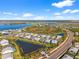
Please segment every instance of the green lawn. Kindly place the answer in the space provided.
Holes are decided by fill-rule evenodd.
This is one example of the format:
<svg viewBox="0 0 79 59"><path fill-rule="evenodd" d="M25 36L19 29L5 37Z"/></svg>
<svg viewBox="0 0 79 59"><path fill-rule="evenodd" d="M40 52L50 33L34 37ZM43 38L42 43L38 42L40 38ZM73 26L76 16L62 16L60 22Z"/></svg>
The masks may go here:
<svg viewBox="0 0 79 59"><path fill-rule="evenodd" d="M79 42L79 36L75 36L75 41L74 39L75 42Z"/></svg>
<svg viewBox="0 0 79 59"><path fill-rule="evenodd" d="M79 32L79 28L71 28L73 29L68 29L74 32Z"/></svg>
<svg viewBox="0 0 79 59"><path fill-rule="evenodd" d="M18 47L14 41L12 42L11 42L15 48L17 50L13 53L14 55L14 59L24 59L22 55L21 54L20 48Z"/></svg>

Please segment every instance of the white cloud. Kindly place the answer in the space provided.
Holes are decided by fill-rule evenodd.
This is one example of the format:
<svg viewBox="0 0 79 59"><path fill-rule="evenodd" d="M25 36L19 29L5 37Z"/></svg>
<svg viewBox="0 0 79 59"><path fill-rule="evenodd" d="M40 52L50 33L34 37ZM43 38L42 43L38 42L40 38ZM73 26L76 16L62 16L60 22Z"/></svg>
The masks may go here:
<svg viewBox="0 0 79 59"><path fill-rule="evenodd" d="M69 9L67 9L62 12L62 13L67 14L65 13L70 13L72 11Z"/></svg>
<svg viewBox="0 0 79 59"><path fill-rule="evenodd" d="M61 15L61 13L54 13L54 15Z"/></svg>
<svg viewBox="0 0 79 59"><path fill-rule="evenodd" d="M3 12L4 15L12 15L17 16L17 14L16 13L8 12Z"/></svg>
<svg viewBox="0 0 79 59"><path fill-rule="evenodd" d="M37 16L32 19L36 20L43 20L47 17L41 16Z"/></svg>
<svg viewBox="0 0 79 59"><path fill-rule="evenodd" d="M28 17L35 16L31 13L27 13L23 14L23 17Z"/></svg>
<svg viewBox="0 0 79 59"><path fill-rule="evenodd" d="M66 14L67 13L75 13L79 12L79 10L78 9L70 10L72 9L67 9L62 12L62 13Z"/></svg>
<svg viewBox="0 0 79 59"><path fill-rule="evenodd" d="M23 20L21 19L26 20L46 20L46 17L41 15L42 16L38 16L31 13L25 13L21 14L9 12L1 12L1 14L0 19L9 20ZM12 16L15 15L17 16Z"/></svg>
<svg viewBox="0 0 79 59"><path fill-rule="evenodd" d="M21 19L26 20L42 20L47 19L43 16L34 16L29 18L27 17L15 17L15 19L19 20L23 20Z"/></svg>
<svg viewBox="0 0 79 59"><path fill-rule="evenodd" d="M26 13L21 16L23 19L34 20L43 20L47 17L41 16L37 16L31 13Z"/></svg>
<svg viewBox="0 0 79 59"><path fill-rule="evenodd" d="M73 0L66 0L59 2L55 3L51 3L53 4L51 5L59 8L62 8L66 6L72 6L75 1Z"/></svg>
<svg viewBox="0 0 79 59"><path fill-rule="evenodd" d="M59 12L54 13L53 15L58 16L65 14L77 13L79 12L79 10L77 9L72 10L70 9L66 9L66 10Z"/></svg>
<svg viewBox="0 0 79 59"><path fill-rule="evenodd" d="M79 10L73 10L69 13L75 13L79 12Z"/></svg>
<svg viewBox="0 0 79 59"><path fill-rule="evenodd" d="M54 16L52 17L56 20L64 20L64 17L62 16Z"/></svg>

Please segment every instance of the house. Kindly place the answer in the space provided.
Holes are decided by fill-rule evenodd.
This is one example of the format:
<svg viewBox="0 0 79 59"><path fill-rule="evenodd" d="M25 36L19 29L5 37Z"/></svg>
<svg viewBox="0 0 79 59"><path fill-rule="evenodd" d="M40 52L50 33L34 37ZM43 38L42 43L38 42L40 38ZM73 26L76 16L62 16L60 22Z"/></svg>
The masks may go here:
<svg viewBox="0 0 79 59"><path fill-rule="evenodd" d="M57 44L59 42L56 40L51 40L51 44Z"/></svg>
<svg viewBox="0 0 79 59"><path fill-rule="evenodd" d="M31 36L30 39L33 40L37 37L34 36Z"/></svg>
<svg viewBox="0 0 79 59"><path fill-rule="evenodd" d="M7 31L2 31L3 36L4 35L8 35L10 33Z"/></svg>
<svg viewBox="0 0 79 59"><path fill-rule="evenodd" d="M62 36L61 35L57 35L56 38L58 40L62 38Z"/></svg>
<svg viewBox="0 0 79 59"><path fill-rule="evenodd" d="M45 38L47 36L45 35L41 35L41 37Z"/></svg>
<svg viewBox="0 0 79 59"><path fill-rule="evenodd" d="M5 39L4 39L0 41L0 44L3 46L9 45L9 41Z"/></svg>
<svg viewBox="0 0 79 59"><path fill-rule="evenodd" d="M21 32L23 30L19 29L18 28L17 32Z"/></svg>
<svg viewBox="0 0 79 59"><path fill-rule="evenodd" d="M3 39L3 40L0 41L0 43L2 46L1 53L2 59L13 59L13 54L11 54L15 51L15 47L14 49L10 44L8 40Z"/></svg>
<svg viewBox="0 0 79 59"><path fill-rule="evenodd" d="M48 39L44 41L46 42L44 43L50 43L52 41Z"/></svg>
<svg viewBox="0 0 79 59"><path fill-rule="evenodd" d="M37 38L37 37L33 40L39 41L40 39L41 38Z"/></svg>
<svg viewBox="0 0 79 59"><path fill-rule="evenodd" d="M68 51L69 54L76 55L77 51L78 53L78 48L74 47L71 47Z"/></svg>
<svg viewBox="0 0 79 59"><path fill-rule="evenodd" d="M31 37L31 35L26 36L24 37L30 39Z"/></svg>
<svg viewBox="0 0 79 59"><path fill-rule="evenodd" d="M29 34L33 35L35 34L31 33Z"/></svg>
<svg viewBox="0 0 79 59"><path fill-rule="evenodd" d="M45 43L45 40L47 40L41 37L39 41Z"/></svg>
<svg viewBox="0 0 79 59"><path fill-rule="evenodd" d="M2 57L2 59L13 59L13 54L11 53L6 53L8 54L3 54Z"/></svg>
<svg viewBox="0 0 79 59"><path fill-rule="evenodd" d="M33 36L38 36L38 34L34 34Z"/></svg>
<svg viewBox="0 0 79 59"><path fill-rule="evenodd" d="M47 53L44 51L42 51L41 54L47 57L49 57Z"/></svg>
<svg viewBox="0 0 79 59"><path fill-rule="evenodd" d="M76 42L75 45L75 47L79 49L79 42Z"/></svg>
<svg viewBox="0 0 79 59"><path fill-rule="evenodd" d="M18 37L19 37L19 34L13 34L13 36Z"/></svg>
<svg viewBox="0 0 79 59"><path fill-rule="evenodd" d="M75 32L75 35L79 35L79 33L77 32Z"/></svg>
<svg viewBox="0 0 79 59"><path fill-rule="evenodd" d="M57 40L62 38L64 35L64 33L59 33L61 34L57 34L56 38Z"/></svg>
<svg viewBox="0 0 79 59"><path fill-rule="evenodd" d="M39 34L36 36L40 38L42 36Z"/></svg>
<svg viewBox="0 0 79 59"><path fill-rule="evenodd" d="M31 33L25 33L25 35L29 35Z"/></svg>
<svg viewBox="0 0 79 59"><path fill-rule="evenodd" d="M45 37L48 39L52 38L48 35Z"/></svg>
<svg viewBox="0 0 79 59"><path fill-rule="evenodd" d="M21 38L25 37L24 36L24 33L20 33L16 35L19 36Z"/></svg>
<svg viewBox="0 0 79 59"><path fill-rule="evenodd" d="M45 51L42 51L41 54L44 55L46 54Z"/></svg>
<svg viewBox="0 0 79 59"><path fill-rule="evenodd" d="M75 59L69 55L65 54L61 59Z"/></svg>
<svg viewBox="0 0 79 59"><path fill-rule="evenodd" d="M1 54L5 54L14 52L15 50L16 49L9 45L4 47L3 46L1 53Z"/></svg>

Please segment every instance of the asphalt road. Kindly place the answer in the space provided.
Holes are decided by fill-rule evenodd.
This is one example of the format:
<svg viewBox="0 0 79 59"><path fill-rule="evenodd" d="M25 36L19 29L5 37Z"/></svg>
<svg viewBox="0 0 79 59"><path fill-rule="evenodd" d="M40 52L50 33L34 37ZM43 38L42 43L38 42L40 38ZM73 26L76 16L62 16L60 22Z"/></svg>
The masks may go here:
<svg viewBox="0 0 79 59"><path fill-rule="evenodd" d="M57 50L53 52L51 56L48 58L46 59L58 59L65 51L71 47L73 39L73 33L68 30L66 30L68 37L66 41L59 46Z"/></svg>

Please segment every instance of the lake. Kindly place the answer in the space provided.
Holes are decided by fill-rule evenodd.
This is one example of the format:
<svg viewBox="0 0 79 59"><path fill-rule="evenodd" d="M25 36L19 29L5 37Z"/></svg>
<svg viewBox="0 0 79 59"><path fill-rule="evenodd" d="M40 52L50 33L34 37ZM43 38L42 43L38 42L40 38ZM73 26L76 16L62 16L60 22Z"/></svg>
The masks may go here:
<svg viewBox="0 0 79 59"><path fill-rule="evenodd" d="M0 24L0 30L10 30L21 29L25 27L32 26L32 24Z"/></svg>
<svg viewBox="0 0 79 59"><path fill-rule="evenodd" d="M39 48L43 48L43 46L41 45L33 44L28 42L20 41L22 40L17 40L16 42L19 47L21 47L23 54L25 54L38 50Z"/></svg>

